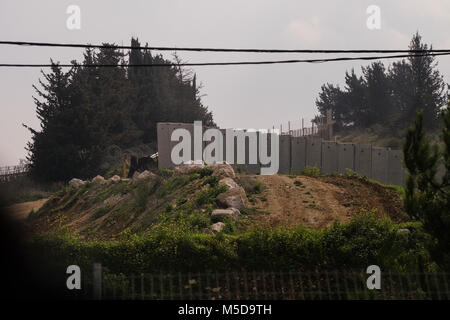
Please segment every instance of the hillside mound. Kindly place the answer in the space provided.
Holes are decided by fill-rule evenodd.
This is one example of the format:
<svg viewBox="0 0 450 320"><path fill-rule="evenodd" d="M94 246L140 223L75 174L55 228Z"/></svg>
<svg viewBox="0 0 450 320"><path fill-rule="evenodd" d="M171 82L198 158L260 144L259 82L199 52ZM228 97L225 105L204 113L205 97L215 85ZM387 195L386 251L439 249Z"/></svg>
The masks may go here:
<svg viewBox="0 0 450 320"><path fill-rule="evenodd" d="M306 226L314 228L320 228L328 226L336 220L343 222L348 222L354 214L366 211L375 211L380 215L387 216L395 221L405 221L407 217L403 208L403 203L399 193L382 185L359 178L340 175L315 177L306 176L269 175L261 176L242 177L241 180L253 179L263 186L263 190L249 197L250 203L249 211L262 212L267 214L253 215L250 219L252 225L287 226Z"/></svg>
<svg viewBox="0 0 450 320"><path fill-rule="evenodd" d="M228 232L239 232L255 226L277 226L290 227L305 226L315 228L326 227L336 220L346 223L355 214L365 210L374 210L380 215L387 216L396 221L401 221L406 219L400 194L393 190L360 178L340 175L315 177L301 175L297 176L278 175L268 176L237 174L227 168L192 167L187 169L169 170L160 170L153 173L145 172L131 179L114 179L105 180L99 176L89 182L75 181L55 194L37 211L31 213L26 222L37 233L46 233L65 228L87 238L113 239L126 232L140 232L169 223L174 223L199 232L210 233L221 231Z"/></svg>

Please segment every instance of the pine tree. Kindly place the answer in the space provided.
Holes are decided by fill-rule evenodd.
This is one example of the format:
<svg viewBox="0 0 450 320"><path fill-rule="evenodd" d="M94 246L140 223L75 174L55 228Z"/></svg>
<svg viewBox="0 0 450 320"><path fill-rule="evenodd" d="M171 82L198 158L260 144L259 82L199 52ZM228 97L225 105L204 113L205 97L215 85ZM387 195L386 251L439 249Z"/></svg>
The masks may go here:
<svg viewBox="0 0 450 320"><path fill-rule="evenodd" d="M372 124L372 120L370 112L367 105L366 92L366 86L365 82L363 78L356 75L354 69L352 69L350 74L346 71L345 78L345 102L344 102L347 107L347 122L352 123L354 127L365 128Z"/></svg>
<svg viewBox="0 0 450 320"><path fill-rule="evenodd" d="M330 84L322 86L316 104L322 116L326 115L326 109L332 108L336 123L336 130L344 128L367 128L377 124L388 127L391 133L395 134L413 120L415 113L420 109L424 109L424 125L427 130L437 130L442 109L448 97L447 89L442 76L438 70L434 57L430 55L417 56L429 49L428 45L422 43L421 37L417 32L412 38L409 48L419 52L412 52L408 58L394 63L387 71L384 65L380 62L373 63L367 67L362 67L363 77L358 77L353 69L345 74L345 87L343 91Z"/></svg>
<svg viewBox="0 0 450 320"><path fill-rule="evenodd" d="M424 126L428 129L437 129L440 116L440 109L444 106L447 101L447 97L446 86L443 80L443 77L437 69L437 64L434 57L429 55L422 56L418 56L411 53L408 60L411 70L411 79L414 90L413 95L410 99L409 109L405 115L408 122L420 108L424 110ZM428 48L427 44L422 43L422 37L417 33L413 37L409 46L410 50L417 50L425 52ZM432 45L429 48L432 49Z"/></svg>
<svg viewBox="0 0 450 320"><path fill-rule="evenodd" d="M335 122L334 126L334 130L340 131L348 125L348 107L344 101L344 94L342 90L337 86L330 84L326 84L321 87L321 91L315 103L318 108L319 112L322 116L326 116L327 110L332 110L332 117Z"/></svg>
<svg viewBox="0 0 450 320"><path fill-rule="evenodd" d="M425 230L436 239L436 245L430 249L437 262L442 266L450 266L450 181L449 177L450 161L450 107L444 113L444 120L443 139L445 147L444 151L440 152L437 146L432 147L424 132L424 113L422 110L418 112L413 125L407 130L406 139L404 146L404 154L405 164L409 174L407 178L405 193L405 207L408 214L413 218L422 222ZM441 182L436 176L437 167L442 156L445 166L446 172Z"/></svg>
<svg viewBox="0 0 450 320"><path fill-rule="evenodd" d="M392 120L393 109L391 97L391 86L387 75L383 63L379 62L375 62L365 68L363 66L362 71L364 76L365 88L365 97L367 112L367 124L382 124L388 127Z"/></svg>
<svg viewBox="0 0 450 320"><path fill-rule="evenodd" d="M72 62L73 66L66 74L56 63L49 74L43 74L44 80L40 82L42 89L35 88L39 97L35 99L36 111L41 123L41 130L36 130L26 127L32 132L32 139L28 146L32 174L39 180L58 181L67 180L73 177L85 178L104 173L108 168L108 163L103 161L104 155L111 146L119 146L122 150L144 144L154 143L156 139L156 123L165 121L178 122L190 122L201 119L205 125L214 125L211 113L202 105L199 95L196 76L180 67L135 67L130 65L139 65L164 64L170 62L159 55L153 57L148 49L137 49L140 45L138 39L131 39L133 49L129 53L129 59L126 63L123 52L107 43L107 47L96 50L87 49L82 63ZM96 65L112 65L115 67L101 67Z"/></svg>

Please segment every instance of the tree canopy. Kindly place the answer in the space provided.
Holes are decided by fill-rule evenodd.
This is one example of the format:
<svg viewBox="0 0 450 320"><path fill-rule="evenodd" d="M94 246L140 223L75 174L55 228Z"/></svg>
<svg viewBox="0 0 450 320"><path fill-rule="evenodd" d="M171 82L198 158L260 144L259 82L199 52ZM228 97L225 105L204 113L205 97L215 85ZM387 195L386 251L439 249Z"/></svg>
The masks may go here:
<svg viewBox="0 0 450 320"><path fill-rule="evenodd" d="M382 62L374 62L366 67L362 67L362 76L357 76L354 70L345 74L345 88L328 83L323 85L316 102L320 115L325 116L328 109L332 110L336 131L348 128L366 128L378 124L390 129L403 129L413 120L414 116L419 109L424 109L424 125L427 130L436 130L439 126L439 120L442 116L441 110L446 103L448 98L447 86L444 81L442 76L437 68L437 63L433 56L428 55L420 56L412 52L408 58L395 62L386 68ZM416 33L412 38L409 48L413 50L425 51L433 47L423 43L420 34Z"/></svg>
<svg viewBox="0 0 450 320"><path fill-rule="evenodd" d="M40 131L26 126L32 134L32 139L28 144L30 171L35 178L42 181L56 181L67 180L73 177L90 177L99 173L100 164L105 150L112 145L127 148L142 144L147 144L156 141L156 123L165 121L174 122L192 122L200 119L205 125L214 126L212 114L201 102L195 74L178 66L172 67L137 67L133 65L172 63L161 55L154 55L147 49L141 51L138 39L131 39L131 46L136 48L126 53L116 48L86 49L82 63L72 60L72 67L65 73L57 63L52 62L52 67L49 73L42 72L43 79L39 81L40 86L34 86L38 96L34 98L37 116L40 121ZM90 65L113 65L117 67L94 67Z"/></svg>

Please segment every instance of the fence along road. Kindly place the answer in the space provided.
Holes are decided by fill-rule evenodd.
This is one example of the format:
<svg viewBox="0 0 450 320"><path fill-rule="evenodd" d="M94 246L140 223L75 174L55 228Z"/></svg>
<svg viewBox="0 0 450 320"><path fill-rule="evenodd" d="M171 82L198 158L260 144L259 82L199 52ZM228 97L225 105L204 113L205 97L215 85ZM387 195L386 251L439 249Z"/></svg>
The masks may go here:
<svg viewBox="0 0 450 320"><path fill-rule="evenodd" d="M19 165L13 166L4 166L0 167L0 182L4 182L9 181L25 174L28 172L28 166L23 164Z"/></svg>

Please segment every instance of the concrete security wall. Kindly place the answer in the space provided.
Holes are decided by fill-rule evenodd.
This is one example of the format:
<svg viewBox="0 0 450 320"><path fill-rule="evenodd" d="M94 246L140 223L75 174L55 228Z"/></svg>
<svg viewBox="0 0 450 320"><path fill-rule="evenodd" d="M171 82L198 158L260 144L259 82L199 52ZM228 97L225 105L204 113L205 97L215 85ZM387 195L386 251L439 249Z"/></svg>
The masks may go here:
<svg viewBox="0 0 450 320"><path fill-rule="evenodd" d="M354 171L360 174L371 178L372 176L372 147L371 145L361 144L357 144L356 146L355 144L355 149L354 166L355 170Z"/></svg>
<svg viewBox="0 0 450 320"><path fill-rule="evenodd" d="M334 141L324 141L320 138L314 137L295 137L288 135L280 135L279 140L279 173L284 174L292 173L297 174L301 173L305 166L317 166L324 174L337 173L345 173L349 169L385 184L404 185L406 176L403 164L403 152L399 150L392 150L388 148L378 148L368 144L339 143ZM171 160L171 150L178 142L170 141L172 131L178 128L188 129L193 138L193 124L173 123L158 123L157 127L158 141L158 168L173 168L174 165ZM234 165L235 169L239 167L246 172L256 174L260 173L261 164L249 164L249 141L246 137L245 164L236 164L237 156L237 147L235 142L234 155ZM226 160L226 139L225 130L221 129L223 136L223 155ZM267 153L271 154L270 135L268 137ZM259 133L258 135L258 163L259 161ZM192 150L191 159L193 159L193 139L191 146ZM203 142L204 147L210 142ZM204 132L208 128L202 128Z"/></svg>
<svg viewBox="0 0 450 320"><path fill-rule="evenodd" d="M287 135L280 135L279 138L279 173L286 174L290 173L291 167L291 136Z"/></svg>
<svg viewBox="0 0 450 320"><path fill-rule="evenodd" d="M386 148L372 148L372 173L371 178L377 181L384 183L388 183L388 151L390 151Z"/></svg>
<svg viewBox="0 0 450 320"><path fill-rule="evenodd" d="M321 138L313 137L307 137L306 142L306 165L309 166L315 166L320 168L322 163L322 150L321 143L322 145L322 140Z"/></svg>
<svg viewBox="0 0 450 320"><path fill-rule="evenodd" d="M398 185L405 185L406 181L405 180L406 177L405 173L405 169L403 166L403 154L402 150L388 150L388 178L389 184Z"/></svg>
<svg viewBox="0 0 450 320"><path fill-rule="evenodd" d="M348 169L354 171L355 169L355 144L350 143L346 143L342 144L340 143L336 146L338 146L338 168L337 172L340 173L345 173Z"/></svg>
<svg viewBox="0 0 450 320"><path fill-rule="evenodd" d="M249 157L249 140L250 139L246 138L246 147L245 151L246 157L246 163L244 169L245 171L249 173L254 174L260 173L261 167L259 159L259 133L257 133L257 149L258 151L256 156L258 163L256 164L250 164Z"/></svg>
<svg viewBox="0 0 450 320"><path fill-rule="evenodd" d="M321 145L322 150L322 154L321 158L322 160L322 164L321 171L326 174L330 174L336 172L338 172L338 144L337 142L329 141L323 141Z"/></svg>
<svg viewBox="0 0 450 320"><path fill-rule="evenodd" d="M193 124L177 123L158 123L157 126L158 157L158 168L168 168L170 169L174 167L174 165L171 160L171 151L174 146L179 143L176 141L171 142L171 136L172 132L176 129L181 128L188 130L193 137ZM191 148L191 159L193 159L193 141L192 139Z"/></svg>
<svg viewBox="0 0 450 320"><path fill-rule="evenodd" d="M291 140L291 172L295 174L300 174L306 165L306 137L292 137Z"/></svg>

